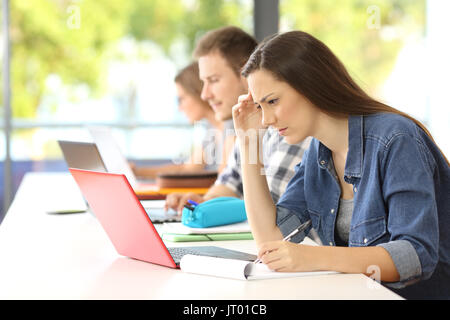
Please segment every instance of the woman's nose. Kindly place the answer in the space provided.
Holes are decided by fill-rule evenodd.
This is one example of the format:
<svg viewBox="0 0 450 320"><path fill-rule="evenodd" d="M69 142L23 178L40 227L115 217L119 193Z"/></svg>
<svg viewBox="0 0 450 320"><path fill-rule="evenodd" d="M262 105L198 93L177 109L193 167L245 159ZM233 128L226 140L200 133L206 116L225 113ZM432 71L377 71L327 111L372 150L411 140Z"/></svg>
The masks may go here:
<svg viewBox="0 0 450 320"><path fill-rule="evenodd" d="M275 118L274 113L264 108L262 108L262 125L265 127L269 126L274 124L276 119Z"/></svg>

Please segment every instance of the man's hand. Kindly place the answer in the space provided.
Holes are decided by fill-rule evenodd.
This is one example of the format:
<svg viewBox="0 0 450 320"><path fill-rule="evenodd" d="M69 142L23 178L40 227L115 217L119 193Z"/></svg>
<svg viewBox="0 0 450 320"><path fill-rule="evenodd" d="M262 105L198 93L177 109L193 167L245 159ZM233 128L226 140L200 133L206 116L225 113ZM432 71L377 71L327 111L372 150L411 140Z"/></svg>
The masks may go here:
<svg viewBox="0 0 450 320"><path fill-rule="evenodd" d="M181 215L184 205L188 203L187 200L192 200L198 203L204 202L205 201L204 197L195 193L170 193L166 198L165 207L164 205L165 210L172 209L177 211L178 215Z"/></svg>

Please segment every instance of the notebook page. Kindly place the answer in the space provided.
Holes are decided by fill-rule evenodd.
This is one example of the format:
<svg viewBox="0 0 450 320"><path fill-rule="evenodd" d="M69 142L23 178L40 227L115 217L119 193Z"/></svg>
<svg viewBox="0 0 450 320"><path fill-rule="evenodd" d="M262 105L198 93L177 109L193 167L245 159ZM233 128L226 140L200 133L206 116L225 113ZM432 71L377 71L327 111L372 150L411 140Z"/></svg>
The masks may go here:
<svg viewBox="0 0 450 320"><path fill-rule="evenodd" d="M282 278L299 277L325 275L338 273L334 271L295 272L280 272L272 271L264 264L260 263L256 264L246 261L194 255L184 255L180 262L180 269L184 272L200 274L219 277L243 280L248 280L269 279Z"/></svg>
<svg viewBox="0 0 450 320"><path fill-rule="evenodd" d="M249 262L247 261L201 256L191 255L187 255L183 256L180 262L180 269L184 272L200 274L241 280L246 280L244 270Z"/></svg>
<svg viewBox="0 0 450 320"><path fill-rule="evenodd" d="M270 270L265 264L261 263L253 264L255 263L248 263L244 271L245 275L248 280L266 279L283 278L294 277L317 276L319 275L334 274L338 272L332 271L324 271L302 272L278 272Z"/></svg>

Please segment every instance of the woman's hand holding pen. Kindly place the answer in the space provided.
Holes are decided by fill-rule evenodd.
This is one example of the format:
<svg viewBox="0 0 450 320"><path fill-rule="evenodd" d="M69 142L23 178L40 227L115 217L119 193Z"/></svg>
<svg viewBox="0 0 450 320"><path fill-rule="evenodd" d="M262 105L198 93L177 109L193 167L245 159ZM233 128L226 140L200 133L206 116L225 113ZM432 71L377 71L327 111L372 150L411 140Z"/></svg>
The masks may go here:
<svg viewBox="0 0 450 320"><path fill-rule="evenodd" d="M316 247L312 246L298 244L287 241L272 241L261 244L258 254L258 258L272 270L280 272L296 272L315 271L320 269L316 263L318 261Z"/></svg>

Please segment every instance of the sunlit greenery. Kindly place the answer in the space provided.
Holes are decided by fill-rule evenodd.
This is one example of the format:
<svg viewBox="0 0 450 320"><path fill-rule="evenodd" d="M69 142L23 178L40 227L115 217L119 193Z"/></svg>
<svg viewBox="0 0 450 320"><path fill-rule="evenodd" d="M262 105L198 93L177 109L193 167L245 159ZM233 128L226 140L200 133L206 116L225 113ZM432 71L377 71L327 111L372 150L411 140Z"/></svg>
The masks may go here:
<svg viewBox="0 0 450 320"><path fill-rule="evenodd" d="M118 58L111 53L121 39L128 37L140 42L151 41L159 45L167 56L177 62L180 56L188 60L197 38L209 29L231 24L242 27L251 33L252 0L36 0L10 1L10 26L12 50L11 72L12 76L12 99L13 117L35 119L38 106L46 93L46 81L49 75L56 75L68 86L83 84L88 87L90 96L99 96L105 93L103 77L107 64L112 57ZM311 33L326 43L343 61L355 77L368 89L373 91L382 83L390 72L405 38L411 33L424 33L425 15L425 0L280 0L281 29L300 29ZM367 23L371 16L367 9L371 6L377 6L380 14L380 27L370 28Z"/></svg>
<svg viewBox="0 0 450 320"><path fill-rule="evenodd" d="M198 1L178 0L134 0L130 1L118 0L20 0L10 2L10 25L12 53L11 70L13 118L35 118L37 109L45 93L45 81L49 75L55 74L67 85L85 84L89 87L91 95L101 95L104 91L102 79L108 59L112 56L111 51L119 40L125 37L130 37L140 41L151 41L160 45L169 58L175 54L189 57L197 36L210 29L229 24L245 27L242 20L243 12L243 4L250 1L230 0L202 0ZM173 52L180 49L184 52ZM172 46L178 43L183 45Z"/></svg>
<svg viewBox="0 0 450 320"><path fill-rule="evenodd" d="M282 27L286 29L299 29L312 34L321 40L331 48L344 63L355 79L368 91L375 93L391 71L399 51L410 36L423 36L425 29L425 20L426 0L288 0L280 0L280 10Z"/></svg>

